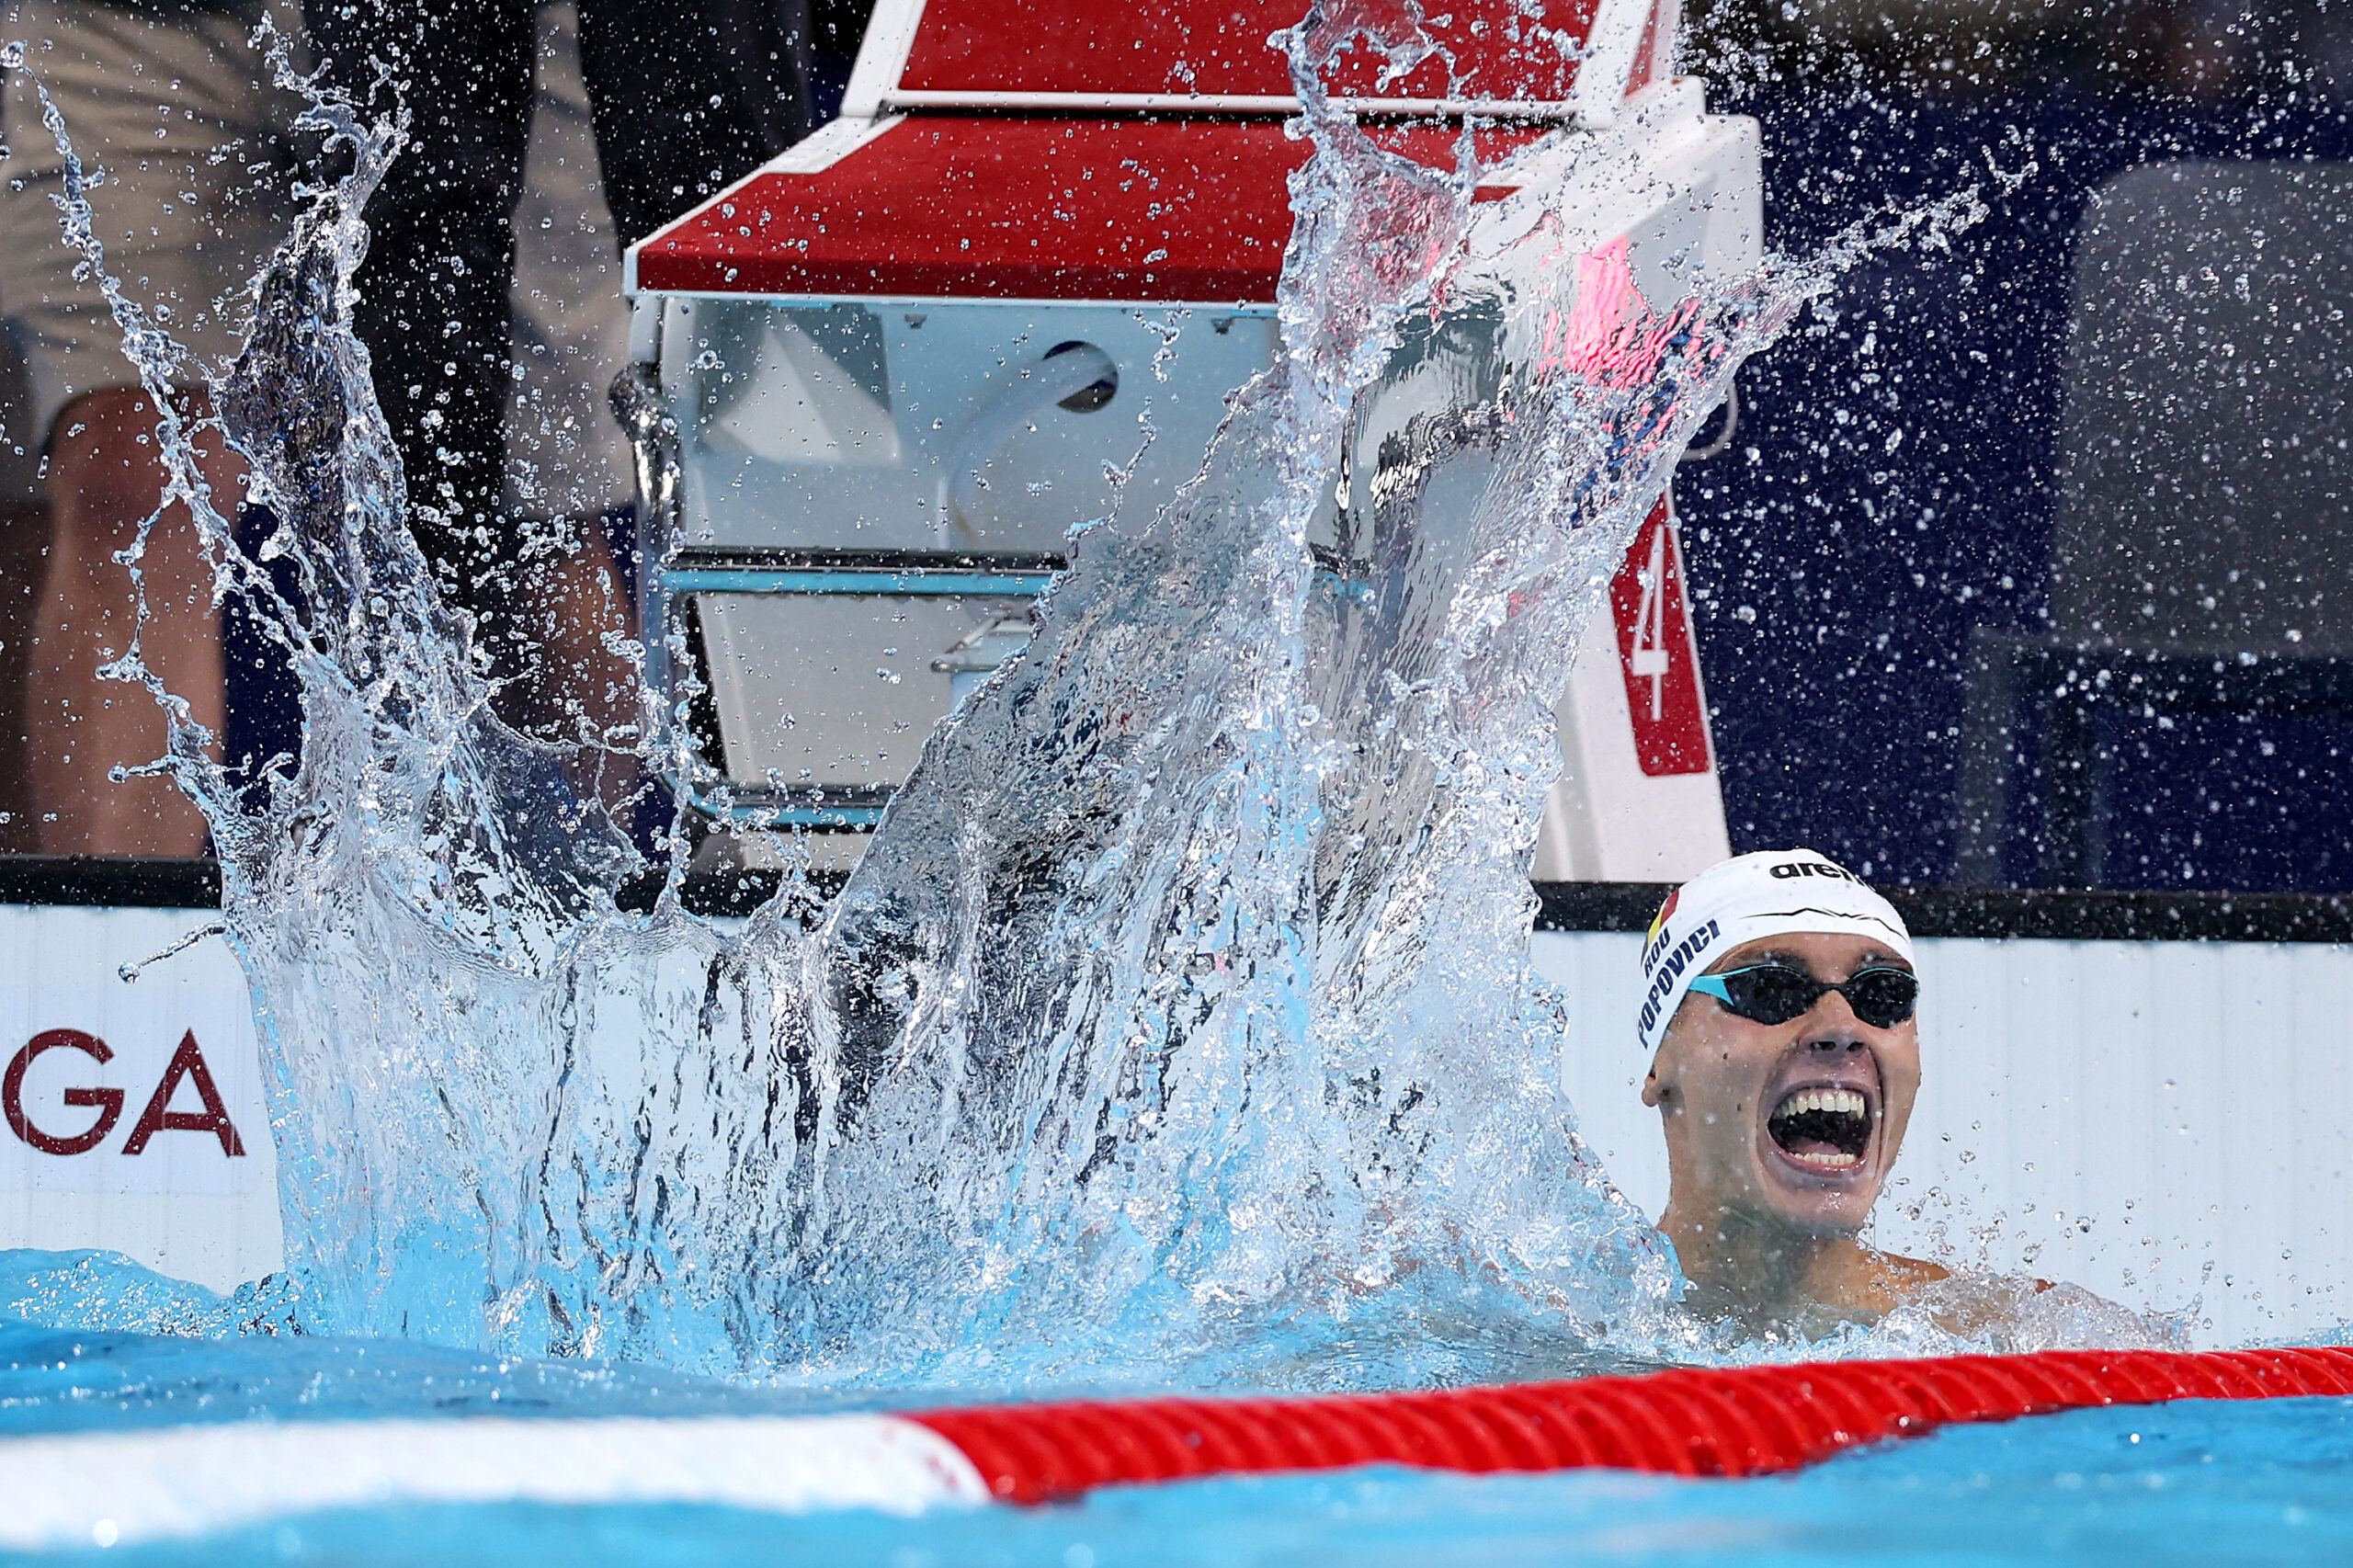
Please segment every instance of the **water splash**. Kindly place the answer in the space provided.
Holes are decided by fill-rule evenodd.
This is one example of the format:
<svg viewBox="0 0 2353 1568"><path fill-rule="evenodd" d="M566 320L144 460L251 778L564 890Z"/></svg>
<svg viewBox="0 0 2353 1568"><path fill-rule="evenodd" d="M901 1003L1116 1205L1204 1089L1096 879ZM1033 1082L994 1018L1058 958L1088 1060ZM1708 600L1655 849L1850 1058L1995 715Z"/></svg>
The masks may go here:
<svg viewBox="0 0 2353 1568"><path fill-rule="evenodd" d="M177 498L293 662L307 717L302 761L241 788L177 706L168 767L210 817L223 863L227 932L252 982L269 1075L289 1256L306 1325L523 1353L615 1357L835 1381L1376 1383L1576 1369L1604 1347L1693 1346L1667 1250L1579 1144L1555 1072L1566 1004L1529 971L1527 854L1558 761L1550 711L1597 594L1730 373L1824 290L1847 254L1720 280L1661 314L1583 265L1565 216L1524 195L1505 224L1475 218L1473 143L1435 171L1390 153L1323 100L1317 72L1354 42L1408 68L1432 51L1403 7L1334 0L1289 35L1313 157L1295 178L1277 364L1239 393L1196 479L1159 511L1129 510L1077 534L1028 649L936 733L844 892L827 904L796 878L741 931L721 931L678 907L679 859L650 915L620 913L611 892L636 861L595 801L566 787L568 754L500 724L463 615L444 608L403 521L404 476L349 322L365 200L403 137L311 84L308 125L351 155L258 279L245 352L214 381L220 415L277 528L249 557L209 501L173 415L161 432ZM131 358L160 390L177 351L107 278ZM642 751L690 766L684 713L646 699ZM1966 219L1967 196L1851 239L1850 253ZM69 181L68 235L106 278L78 169ZM1320 566L1310 528L1338 493L1337 547ZM299 600L270 588L276 556L294 563Z"/></svg>

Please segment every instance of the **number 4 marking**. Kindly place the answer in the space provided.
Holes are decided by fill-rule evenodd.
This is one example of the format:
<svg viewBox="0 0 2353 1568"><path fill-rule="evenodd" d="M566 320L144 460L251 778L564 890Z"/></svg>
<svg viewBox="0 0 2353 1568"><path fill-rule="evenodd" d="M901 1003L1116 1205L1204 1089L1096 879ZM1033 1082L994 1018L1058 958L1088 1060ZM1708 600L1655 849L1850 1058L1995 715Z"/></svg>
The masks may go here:
<svg viewBox="0 0 2353 1568"><path fill-rule="evenodd" d="M1665 624L1667 528L1662 523L1653 533L1649 561L1639 578L1643 589L1636 614L1631 668L1635 678L1650 678L1652 718L1654 722L1662 720L1664 683L1669 669L1669 653L1665 645Z"/></svg>

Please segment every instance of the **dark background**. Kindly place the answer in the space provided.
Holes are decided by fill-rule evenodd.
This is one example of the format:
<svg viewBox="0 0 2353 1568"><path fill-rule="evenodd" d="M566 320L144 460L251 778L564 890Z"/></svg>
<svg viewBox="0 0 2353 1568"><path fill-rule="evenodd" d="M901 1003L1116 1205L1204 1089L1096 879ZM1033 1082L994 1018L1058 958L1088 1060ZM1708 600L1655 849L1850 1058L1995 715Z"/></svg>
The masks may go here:
<svg viewBox="0 0 2353 1568"><path fill-rule="evenodd" d="M2033 632L2046 613L2071 261L2087 196L2121 169L2172 158L2352 158L2353 17L2274 7L2261 19L2171 6L2096 5L2067 16L2032 6L1802 7L1733 1L1691 17L1684 68L1709 78L1711 108L1756 116L1764 130L1768 245L1802 256L1851 221L1986 183L1993 213L1943 252L1889 253L1847 276L1832 309L1745 369L1739 438L1722 459L1684 469L1677 487L1734 850L1806 844L1877 880L1937 885L1955 879L1961 733L1973 628ZM2111 886L2338 892L2353 886L2353 722L2246 712L2157 724L2105 715L2096 734L2112 813L2101 881ZM2024 746L2029 782L2000 858L2000 882L2050 885L2029 723ZM2010 172L2033 160L2040 171L2008 197L1993 193L1983 174L1986 148Z"/></svg>

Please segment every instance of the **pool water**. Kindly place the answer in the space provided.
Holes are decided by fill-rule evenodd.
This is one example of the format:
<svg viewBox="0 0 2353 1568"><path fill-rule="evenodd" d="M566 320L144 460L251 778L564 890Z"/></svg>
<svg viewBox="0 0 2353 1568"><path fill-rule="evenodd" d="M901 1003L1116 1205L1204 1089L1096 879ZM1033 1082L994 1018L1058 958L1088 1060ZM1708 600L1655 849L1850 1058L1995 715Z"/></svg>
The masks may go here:
<svg viewBox="0 0 2353 1568"><path fill-rule="evenodd" d="M1107 1568L1114 1564L1733 1563L2265 1563L2353 1562L2353 1399L2298 1399L2088 1411L1939 1433L1851 1454L1792 1476L1719 1483L1597 1471L1476 1477L1392 1468L1108 1489L1071 1506L940 1512L912 1519L854 1512L792 1517L708 1506L389 1506L283 1517L185 1540L51 1554L145 1562L698 1564L757 1561L912 1568L953 1564ZM510 1360L404 1343L292 1335L202 1338L0 1324L0 1467L9 1437L198 1423L518 1415L709 1415L843 1408L841 1397L710 1381L653 1369ZM956 1394L899 1396L942 1403Z"/></svg>

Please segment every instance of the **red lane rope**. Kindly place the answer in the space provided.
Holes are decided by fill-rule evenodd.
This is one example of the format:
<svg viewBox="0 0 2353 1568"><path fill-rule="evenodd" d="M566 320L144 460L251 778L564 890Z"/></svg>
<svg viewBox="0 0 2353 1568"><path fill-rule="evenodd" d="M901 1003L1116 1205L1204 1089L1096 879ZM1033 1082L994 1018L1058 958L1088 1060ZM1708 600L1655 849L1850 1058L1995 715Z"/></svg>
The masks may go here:
<svg viewBox="0 0 2353 1568"><path fill-rule="evenodd" d="M1229 1473L1329 1469L1381 1461L1473 1472L1604 1467L1687 1475L1745 1476L1795 1469L1857 1446L1963 1422L1996 1421L2076 1408L2198 1398L2242 1399L2353 1393L2353 1348L2200 1353L2057 1351L2029 1355L1673 1370L1558 1382L1418 1392L1266 1399L1158 1399L981 1407L907 1415L962 1450L997 1497L1024 1505L1075 1496L1096 1487Z"/></svg>

